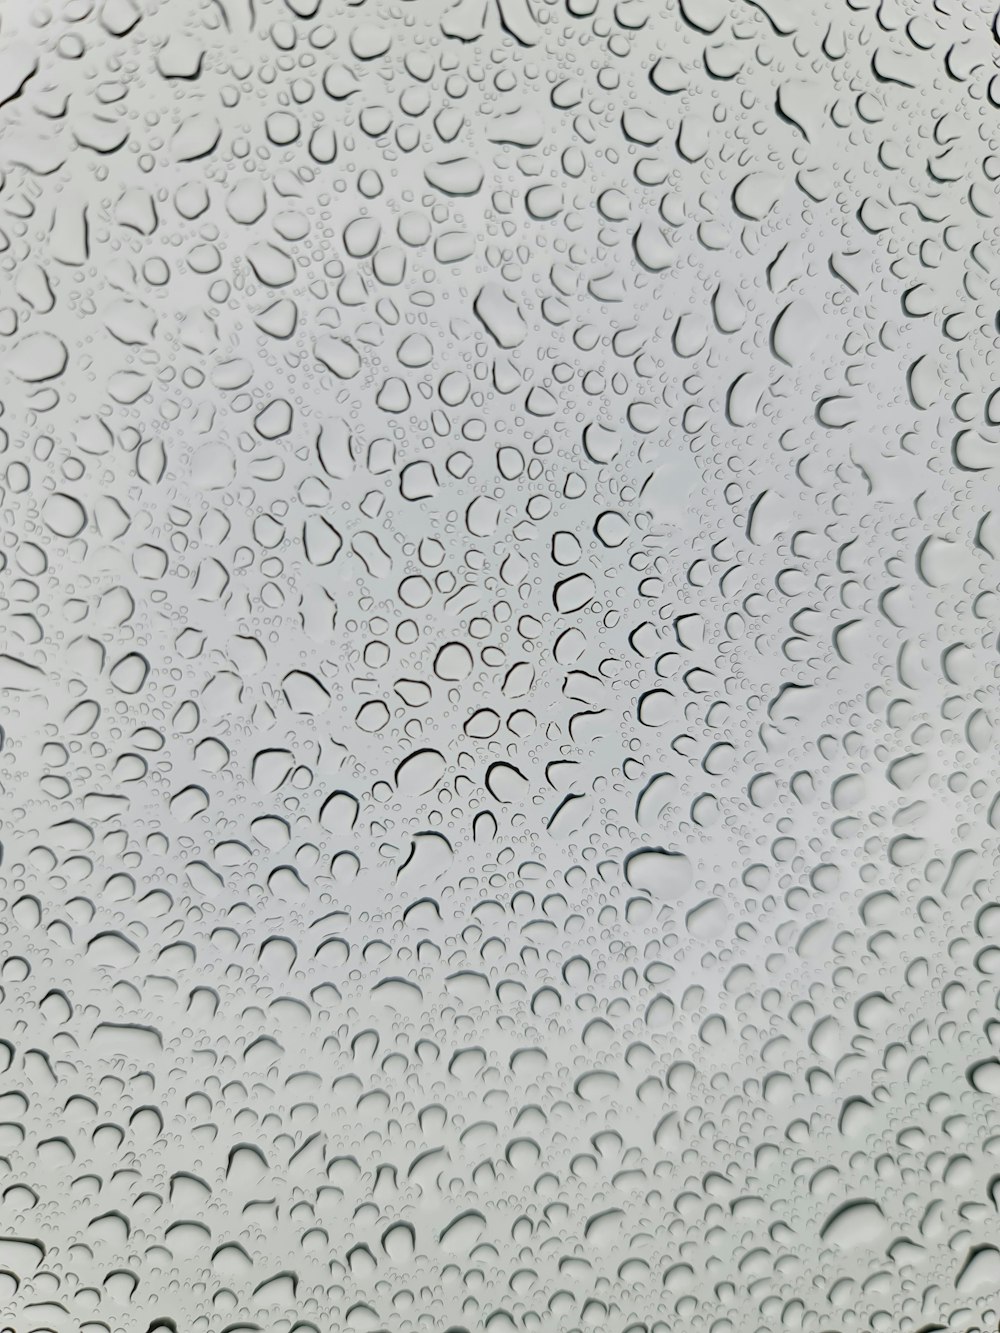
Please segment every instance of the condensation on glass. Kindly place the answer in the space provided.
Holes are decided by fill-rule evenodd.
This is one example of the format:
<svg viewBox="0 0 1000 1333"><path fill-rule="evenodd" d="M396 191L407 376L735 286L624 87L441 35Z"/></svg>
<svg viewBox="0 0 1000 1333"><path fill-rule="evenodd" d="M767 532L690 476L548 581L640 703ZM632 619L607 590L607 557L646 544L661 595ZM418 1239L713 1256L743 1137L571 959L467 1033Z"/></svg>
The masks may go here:
<svg viewBox="0 0 1000 1333"><path fill-rule="evenodd" d="M996 1329L1000 1317L999 696L998 144L995 0L208 0L8 0L0 20L0 1327L50 1333L446 1333L907 1333Z"/></svg>

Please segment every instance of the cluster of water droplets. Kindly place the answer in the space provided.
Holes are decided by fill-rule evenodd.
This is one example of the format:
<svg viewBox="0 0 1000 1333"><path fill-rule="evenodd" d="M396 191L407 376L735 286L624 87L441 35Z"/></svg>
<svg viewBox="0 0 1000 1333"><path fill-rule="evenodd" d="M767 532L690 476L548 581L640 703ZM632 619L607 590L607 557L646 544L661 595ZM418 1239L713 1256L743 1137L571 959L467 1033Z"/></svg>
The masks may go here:
<svg viewBox="0 0 1000 1333"><path fill-rule="evenodd" d="M998 33L989 0L26 0L0 13L0 1319L19 1333L377 1333L610 1329L620 1333L885 1333L996 1328L1000 1312L999 716Z"/></svg>

